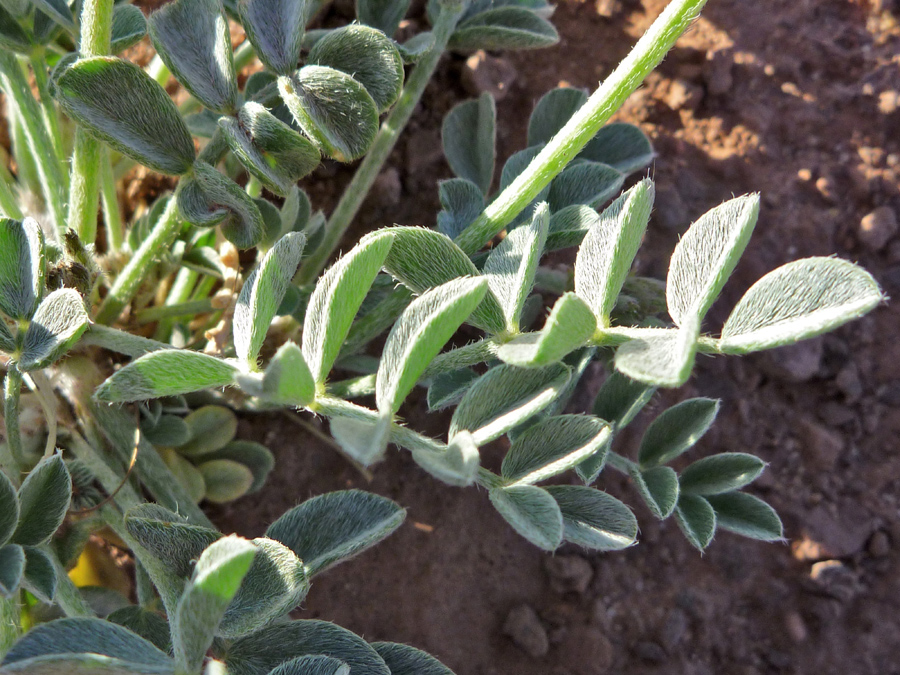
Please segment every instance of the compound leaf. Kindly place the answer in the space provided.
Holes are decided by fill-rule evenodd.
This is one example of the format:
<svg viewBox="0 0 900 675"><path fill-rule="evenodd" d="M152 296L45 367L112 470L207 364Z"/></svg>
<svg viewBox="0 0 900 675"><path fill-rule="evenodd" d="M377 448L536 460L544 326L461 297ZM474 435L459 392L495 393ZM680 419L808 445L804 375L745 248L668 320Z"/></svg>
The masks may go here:
<svg viewBox="0 0 900 675"><path fill-rule="evenodd" d="M749 538L767 541L776 541L783 540L783 527L780 519L774 509L765 502L755 496L740 492L730 492L722 494L710 496L706 498L715 511L718 527Z"/></svg>
<svg viewBox="0 0 900 675"><path fill-rule="evenodd" d="M391 675L454 675L452 671L432 656L421 650L402 644L387 642L376 642L371 645L384 660L390 670Z"/></svg>
<svg viewBox="0 0 900 675"><path fill-rule="evenodd" d="M315 382L303 355L301 348L294 343L289 341L278 350L266 369L262 385L264 394L266 399L275 403L299 407L305 406L315 399Z"/></svg>
<svg viewBox="0 0 900 675"><path fill-rule="evenodd" d="M701 551L705 550L712 540L716 529L716 514L709 502L701 496L680 493L675 511L676 522L688 541L696 548Z"/></svg>
<svg viewBox="0 0 900 675"><path fill-rule="evenodd" d="M406 13L410 4L410 0L356 0L356 15L361 23L379 30L389 37L393 36Z"/></svg>
<svg viewBox="0 0 900 675"><path fill-rule="evenodd" d="M638 457L639 464L643 469L668 463L695 445L711 426L715 419L719 409L719 400L704 398L692 398L673 406L659 415L648 427L641 441Z"/></svg>
<svg viewBox="0 0 900 675"><path fill-rule="evenodd" d="M412 450L412 459L428 473L446 484L464 487L474 483L480 464L480 454L472 436L466 431L462 431L451 438L446 450L441 454L424 450Z"/></svg>
<svg viewBox="0 0 900 675"><path fill-rule="evenodd" d="M750 238L759 214L759 195L749 195L730 200L709 211L694 222L678 243L671 258L666 285L666 296L669 312L676 324L683 327L695 320L699 323L719 294L742 254Z"/></svg>
<svg viewBox="0 0 900 675"><path fill-rule="evenodd" d="M269 675L350 675L350 667L342 661L328 656L320 655L298 657L282 664L270 672Z"/></svg>
<svg viewBox="0 0 900 675"><path fill-rule="evenodd" d="M256 361L270 325L299 265L306 242L306 237L302 233L292 232L285 235L266 253L257 269L253 271L244 284L235 306L233 326L235 347L238 358L242 360L252 369L256 369Z"/></svg>
<svg viewBox="0 0 900 675"><path fill-rule="evenodd" d="M469 100L457 105L445 116L442 127L442 141L444 153L451 168L458 177L465 179L476 185L484 195L488 194L493 177L496 148L496 109L494 100L490 93L484 91L478 99Z"/></svg>
<svg viewBox="0 0 900 675"><path fill-rule="evenodd" d="M581 89L560 87L547 92L536 104L529 119L528 132L528 145L533 146L548 142L571 118L587 100L587 94Z"/></svg>
<svg viewBox="0 0 900 675"><path fill-rule="evenodd" d="M21 585L43 602L52 603L55 597L58 580L56 568L48 554L38 548L27 546L23 548L25 553L25 568ZM0 568L4 567L0 563Z"/></svg>
<svg viewBox="0 0 900 675"><path fill-rule="evenodd" d="M0 598L11 599L18 590L24 574L26 563L26 558L22 546L13 544L0 547Z"/></svg>
<svg viewBox="0 0 900 675"><path fill-rule="evenodd" d="M465 51L481 49L490 50L514 50L543 48L556 44L559 39L557 31L551 24L536 13L522 7L506 6L481 12L461 22L448 43L452 49Z"/></svg>
<svg viewBox="0 0 900 675"><path fill-rule="evenodd" d="M671 515L676 506L679 495L679 488L678 477L674 470L666 466L657 466L644 471L633 469L630 474L639 493L653 514L660 519L666 519Z"/></svg>
<svg viewBox="0 0 900 675"><path fill-rule="evenodd" d="M855 264L836 258L816 257L791 262L766 275L750 288L734 309L725 324L718 344L724 353L741 354L785 345L829 331L872 310L884 299L878 284L870 274Z"/></svg>
<svg viewBox="0 0 900 675"><path fill-rule="evenodd" d="M337 416L332 417L330 421L330 430L333 437L349 457L366 467L380 461L383 457L390 438L390 426L389 422L361 419L350 416Z"/></svg>
<svg viewBox="0 0 900 675"><path fill-rule="evenodd" d="M557 502L563 517L565 540L588 549L602 551L612 551L624 549L634 544L638 533L638 522L631 510L622 502L608 494L595 489L580 486L554 485L545 488Z"/></svg>
<svg viewBox="0 0 900 675"><path fill-rule="evenodd" d="M149 16L149 33L154 46L161 59L180 83L199 101L206 107L221 114L233 114L237 107L238 93L228 21L220 0L178 0L166 4Z"/></svg>
<svg viewBox="0 0 900 675"><path fill-rule="evenodd" d="M163 414L154 422L152 418L146 417L141 420L140 429L145 438L154 445L164 447L177 447L189 441L191 433L190 429L184 419L175 415Z"/></svg>
<svg viewBox="0 0 900 675"><path fill-rule="evenodd" d="M558 361L587 342L595 332L597 323L595 318L589 307L575 293L566 293L558 299L540 332L522 334L500 346L497 356L506 363L523 367L541 367Z"/></svg>
<svg viewBox="0 0 900 675"><path fill-rule="evenodd" d="M19 518L20 508L14 485L4 473L0 470L0 546L3 546L9 540L16 528Z"/></svg>
<svg viewBox="0 0 900 675"><path fill-rule="evenodd" d="M515 485L510 487L494 488L489 491L490 500L496 509L513 528L526 539L543 550L553 551L561 545L564 531L562 514L557 503L547 490L533 485Z"/></svg>
<svg viewBox="0 0 900 675"><path fill-rule="evenodd" d="M596 208L607 201L621 189L625 176L615 168L597 162L580 162L566 168L552 181L548 198L551 211L555 212L572 205L581 204Z"/></svg>
<svg viewBox="0 0 900 675"><path fill-rule="evenodd" d="M763 471L766 464L756 456L744 453L720 453L697 461L686 468L679 477L681 491L685 493L706 496L724 493L741 488L755 480Z"/></svg>
<svg viewBox="0 0 900 675"><path fill-rule="evenodd" d="M75 289L63 288L52 292L41 302L32 318L25 335L22 353L18 362L18 368L24 372L47 367L56 361L72 348L88 327L89 318L80 294Z"/></svg>
<svg viewBox="0 0 900 675"><path fill-rule="evenodd" d="M280 75L290 75L295 69L299 61L305 26L310 17L313 3L302 0L239 0L238 5L241 22L260 60L271 70Z"/></svg>
<svg viewBox="0 0 900 675"><path fill-rule="evenodd" d="M399 527L406 515L406 511L389 499L357 490L348 490L325 494L308 500L287 512L268 528L266 536L282 542L302 559L310 577L355 555L379 542Z"/></svg>
<svg viewBox="0 0 900 675"><path fill-rule="evenodd" d="M138 43L147 33L147 22L141 10L133 5L121 4L114 7L111 31L111 43L110 50L112 54L117 54Z"/></svg>
<svg viewBox="0 0 900 675"><path fill-rule="evenodd" d="M228 386L239 371L235 365L207 354L185 350L172 349L150 353L132 362L114 374L98 387L95 396L98 400L112 403L139 401L194 392L206 389Z"/></svg>
<svg viewBox="0 0 900 675"><path fill-rule="evenodd" d="M615 359L615 368L625 375L633 379L655 387L677 387L683 385L691 375L697 349L697 339L699 335L699 322L695 319L680 329L640 329L640 337L635 337L618 348Z"/></svg>
<svg viewBox="0 0 900 675"><path fill-rule="evenodd" d="M470 181L462 178L455 178L439 181L439 199L443 210L437 216L437 228L443 234L452 239L462 233L478 216L484 210L485 198L480 188Z"/></svg>
<svg viewBox="0 0 900 675"><path fill-rule="evenodd" d="M61 525L71 502L72 492L72 482L64 461L59 454L41 459L24 480L18 492L18 500L20 507L18 525L11 539L15 543L27 546L38 546L47 542Z"/></svg>
<svg viewBox="0 0 900 675"><path fill-rule="evenodd" d="M32 218L26 218L22 221L5 218L0 218L0 310L10 318L20 320L30 318L35 311L40 300L44 283L43 246L43 239L39 224Z"/></svg>
<svg viewBox="0 0 900 675"><path fill-rule="evenodd" d="M115 57L93 57L79 60L65 69L56 79L55 96L66 113L95 136L109 144L115 149L153 170L167 174L180 175L188 172L193 164L195 155L193 140L173 101L161 86L135 64Z"/></svg>
<svg viewBox="0 0 900 675"><path fill-rule="evenodd" d="M603 127L585 147L578 156L579 158L610 165L627 175L649 164L655 156L649 140L643 132L637 126L626 123L612 123Z"/></svg>

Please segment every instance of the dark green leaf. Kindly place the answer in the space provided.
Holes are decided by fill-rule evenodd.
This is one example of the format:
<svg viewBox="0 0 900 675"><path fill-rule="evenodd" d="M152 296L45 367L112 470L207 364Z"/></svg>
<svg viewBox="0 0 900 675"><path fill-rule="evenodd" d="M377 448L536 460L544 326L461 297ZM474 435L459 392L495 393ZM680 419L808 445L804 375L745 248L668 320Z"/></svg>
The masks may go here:
<svg viewBox="0 0 900 675"><path fill-rule="evenodd" d="M706 398L693 398L682 402L661 413L648 427L642 439L638 456L639 463L643 469L668 463L696 444L711 426L718 412L720 401Z"/></svg>
<svg viewBox="0 0 900 675"><path fill-rule="evenodd" d="M423 57L433 49L435 42L433 33L430 31L425 31L417 34L402 44L396 45L406 65L415 64Z"/></svg>
<svg viewBox="0 0 900 675"><path fill-rule="evenodd" d="M75 18L68 4L63 0L32 0L33 4L45 14L63 27L75 33Z"/></svg>
<svg viewBox="0 0 900 675"><path fill-rule="evenodd" d="M551 215L547 240L545 247L546 252L580 245L589 231L599 224L599 214L592 208L579 204L567 207Z"/></svg>
<svg viewBox="0 0 900 675"><path fill-rule="evenodd" d="M17 592L25 571L26 559L22 546L13 544L0 547L0 598L10 600Z"/></svg>
<svg viewBox="0 0 900 675"><path fill-rule="evenodd" d="M523 537L543 550L553 551L561 545L564 531L563 520L560 509L553 497L545 489L531 485L517 485L509 487L494 488L489 491L489 496L493 505L509 524Z"/></svg>
<svg viewBox="0 0 900 675"><path fill-rule="evenodd" d="M5 352L9 354L15 351L17 347L15 339L10 329L1 316L0 319L0 351Z"/></svg>
<svg viewBox="0 0 900 675"><path fill-rule="evenodd" d="M533 146L514 153L505 163L501 172L500 187L501 192L511 185L514 181L543 149L543 145ZM525 207L507 227L508 231L533 217L534 208L538 203L547 201L550 190L549 184L543 188L529 205Z"/></svg>
<svg viewBox="0 0 900 675"><path fill-rule="evenodd" d="M627 175L648 165L656 157L649 140L637 126L626 123L613 123L604 126L586 146L579 155L580 158L609 165Z"/></svg>
<svg viewBox="0 0 900 675"><path fill-rule="evenodd" d="M29 546L24 548L26 562L22 584L25 588L41 601L48 603L54 602L58 580L56 568L50 557L41 549Z"/></svg>
<svg viewBox="0 0 900 675"><path fill-rule="evenodd" d="M466 101L455 106L444 118L442 129L442 141L444 153L451 168L458 177L465 179L478 186L484 195L488 194L493 177L496 149L496 110L494 100L490 93L485 92L477 99Z"/></svg>
<svg viewBox="0 0 900 675"><path fill-rule="evenodd" d="M610 495L595 489L578 486L559 485L545 488L557 502L563 516L565 540L592 550L605 551L621 550L634 544L638 533L638 526L636 518L627 506Z"/></svg>
<svg viewBox="0 0 900 675"><path fill-rule="evenodd" d="M253 481L247 492L252 493L257 492L262 486L274 466L274 458L271 452L264 446L256 442L236 440L229 443L222 448L202 456L204 460L212 460L225 459L240 463L248 468L253 476Z"/></svg>
<svg viewBox="0 0 900 675"><path fill-rule="evenodd" d="M284 663L269 673L269 675L350 675L350 667L342 661L328 656L320 655L312 655L292 659Z"/></svg>
<svg viewBox="0 0 900 675"><path fill-rule="evenodd" d="M660 519L669 518L676 506L679 495L678 477L674 470L666 466L658 466L645 471L633 470L630 474L639 493L653 514Z"/></svg>
<svg viewBox="0 0 900 675"><path fill-rule="evenodd" d="M43 237L38 223L29 217L22 221L5 218L0 218L0 310L11 318L19 320L30 318L36 309L41 298L44 282Z"/></svg>
<svg viewBox="0 0 900 675"><path fill-rule="evenodd" d="M205 494L206 499L213 503L222 504L239 498L248 493L254 479L253 475L249 468L237 462L226 459L208 460L204 459L197 467L201 474L206 487Z"/></svg>
<svg viewBox="0 0 900 675"><path fill-rule="evenodd" d="M479 187L470 181L460 178L439 181L439 198L443 210L437 216L437 227L440 232L451 238L455 238L473 222L484 209L485 203L484 196Z"/></svg>
<svg viewBox="0 0 900 675"><path fill-rule="evenodd" d="M174 513L154 504L143 504L128 511L125 516L125 526L130 535L153 556L164 563L173 574L183 579L190 578L194 562L208 546L223 536L212 529L190 524Z"/></svg>
<svg viewBox="0 0 900 675"><path fill-rule="evenodd" d="M463 368L436 376L428 390L427 399L429 410L434 411L449 407L459 401L472 383L481 376L470 368Z"/></svg>
<svg viewBox="0 0 900 675"><path fill-rule="evenodd" d="M760 458L745 453L721 453L695 461L683 471L679 479L681 492L705 496L719 494L741 488L755 480L762 472L766 465Z"/></svg>
<svg viewBox="0 0 900 675"><path fill-rule="evenodd" d="M290 75L298 65L305 26L310 17L315 4L303 0L239 0L238 5L242 24L261 61L271 70L281 75Z"/></svg>
<svg viewBox="0 0 900 675"><path fill-rule="evenodd" d="M177 447L189 442L191 434L190 429L183 418L174 415L162 414L154 424L149 418L141 421L141 432L148 441L154 445L166 447Z"/></svg>
<svg viewBox="0 0 900 675"><path fill-rule="evenodd" d="M75 289L63 288L52 292L40 303L26 331L22 352L18 362L19 369L24 372L44 368L54 363L72 348L88 327L89 318L80 294Z"/></svg>
<svg viewBox="0 0 900 675"><path fill-rule="evenodd" d="M20 509L15 487L6 475L0 470L0 546L4 545L12 535L16 528L19 518Z"/></svg>
<svg viewBox="0 0 900 675"><path fill-rule="evenodd" d="M410 0L356 0L356 16L361 23L379 30L389 37L393 36L406 13L410 4Z"/></svg>
<svg viewBox="0 0 900 675"><path fill-rule="evenodd" d="M79 60L64 70L56 80L55 95L65 112L94 135L122 153L157 172L177 175L188 173L194 161L195 151L190 134L174 103L164 89L140 68L134 64L114 57L95 57Z"/></svg>
<svg viewBox="0 0 900 675"><path fill-rule="evenodd" d="M301 348L292 342L287 342L280 348L267 367L263 380L263 389L266 399L279 404L300 407L307 405L314 400L316 393L316 386L308 365L304 359Z"/></svg>
<svg viewBox="0 0 900 675"><path fill-rule="evenodd" d="M707 500L700 496L680 493L675 511L676 522L688 541L698 550L703 551L711 542L716 530L716 514Z"/></svg>
<svg viewBox="0 0 900 675"><path fill-rule="evenodd" d="M117 54L138 43L147 33L147 22L141 10L133 5L125 4L118 4L114 7L111 34L111 45L110 50L112 54Z"/></svg>
<svg viewBox="0 0 900 675"><path fill-rule="evenodd" d="M506 363L523 367L542 367L561 360L571 352L587 343L593 335L597 326L596 319L587 304L573 293L566 293L557 301L540 332L522 334L502 345L496 355Z"/></svg>
<svg viewBox="0 0 900 675"><path fill-rule="evenodd" d="M654 388L640 382L630 379L617 371L612 371L601 387L593 404L592 413L614 425L616 429L621 429L628 425L650 400L655 392Z"/></svg>
<svg viewBox="0 0 900 675"><path fill-rule="evenodd" d="M158 614L135 605L131 605L114 611L107 616L107 621L123 626L151 643L164 652L169 652L171 648L170 632L168 623Z"/></svg>
<svg viewBox="0 0 900 675"><path fill-rule="evenodd" d="M189 439L178 448L179 453L192 458L198 458L221 448L233 440L237 431L237 417L230 409L216 405L206 405L191 412L184 420L189 430Z"/></svg>
<svg viewBox="0 0 900 675"><path fill-rule="evenodd" d="M376 642L371 645L384 660L390 670L391 675L454 675L452 671L432 656L420 650L406 645L388 642Z"/></svg>
<svg viewBox="0 0 900 675"><path fill-rule="evenodd" d="M310 576L351 557L379 542L399 527L406 515L405 510L393 502L380 496L356 490L348 490L325 494L306 501L286 513L268 528L266 536L282 542L297 554L304 562Z"/></svg>
<svg viewBox="0 0 900 675"><path fill-rule="evenodd" d="M528 145L533 146L548 142L571 118L587 100L587 95L582 89L561 87L550 91L543 96L535 106L529 120L528 133Z"/></svg>
<svg viewBox="0 0 900 675"><path fill-rule="evenodd" d="M18 491L20 510L18 525L12 537L12 541L21 545L38 546L48 541L60 526L70 505L72 493L72 481L61 455L54 455L42 459L27 476Z"/></svg>
<svg viewBox="0 0 900 675"><path fill-rule="evenodd" d="M593 162L581 162L567 167L559 176L552 181L549 196L550 207L553 213L569 206L580 204L592 207L598 207L618 193L624 182L624 174L607 165Z"/></svg>
<svg viewBox="0 0 900 675"><path fill-rule="evenodd" d="M772 507L765 502L754 496L740 492L730 492L725 494L710 496L706 498L715 511L718 527L746 537L766 541L778 541L783 540L783 527L779 517Z"/></svg>
<svg viewBox="0 0 900 675"><path fill-rule="evenodd" d="M558 33L550 23L533 12L521 7L508 6L484 11L460 23L450 40L449 46L454 49L466 51L479 49L492 50L514 50L544 48L556 44L559 39Z"/></svg>
<svg viewBox="0 0 900 675"><path fill-rule="evenodd" d="M377 106L379 112L383 112L392 106L399 98L403 85L404 74L402 58L394 44L383 32L367 26L353 24L332 31L315 43L308 56L307 64L326 66L345 73L363 85Z"/></svg>

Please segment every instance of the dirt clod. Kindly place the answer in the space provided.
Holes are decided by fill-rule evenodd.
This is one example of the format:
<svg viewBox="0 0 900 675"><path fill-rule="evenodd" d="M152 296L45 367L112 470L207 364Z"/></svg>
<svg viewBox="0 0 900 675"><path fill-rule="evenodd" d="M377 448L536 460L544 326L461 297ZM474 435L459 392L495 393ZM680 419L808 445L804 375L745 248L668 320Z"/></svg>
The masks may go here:
<svg viewBox="0 0 900 675"><path fill-rule="evenodd" d="M594 627L586 625L573 626L568 632L566 638L557 651L567 654L573 664L578 664L575 672L579 675L603 675L608 672L614 660L615 650L613 645L603 632Z"/></svg>
<svg viewBox="0 0 900 675"><path fill-rule="evenodd" d="M869 213L861 219L858 231L858 237L862 245L872 251L880 251L891 239L897 233L898 227L897 217L893 209L887 206L881 206Z"/></svg>
<svg viewBox="0 0 900 675"><path fill-rule="evenodd" d="M479 50L470 56L466 61L462 74L462 84L471 95L479 95L484 92L490 93L497 102L504 99L517 78L517 72L514 66L506 59L489 55L484 50Z"/></svg>
<svg viewBox="0 0 900 675"><path fill-rule="evenodd" d="M528 605L522 604L512 609L508 614L503 626L503 633L509 637L515 645L531 657L537 658L547 655L549 648L549 639L546 631L534 609Z"/></svg>
<svg viewBox="0 0 900 675"><path fill-rule="evenodd" d="M555 592L562 594L570 592L581 594L586 593L594 573L592 566L585 558L577 555L560 555L547 558L544 565L550 581L551 586Z"/></svg>

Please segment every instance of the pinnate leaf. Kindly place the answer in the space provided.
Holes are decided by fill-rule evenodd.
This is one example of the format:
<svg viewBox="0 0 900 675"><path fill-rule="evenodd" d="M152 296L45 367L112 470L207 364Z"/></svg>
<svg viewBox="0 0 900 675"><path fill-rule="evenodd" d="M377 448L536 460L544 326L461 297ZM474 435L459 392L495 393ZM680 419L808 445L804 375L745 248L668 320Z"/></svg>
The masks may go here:
<svg viewBox="0 0 900 675"><path fill-rule="evenodd" d="M33 218L26 218L22 221L6 218L0 218L0 310L12 319L26 319L32 316L41 298L44 277L43 268L43 238L38 224Z"/></svg>
<svg viewBox="0 0 900 675"><path fill-rule="evenodd" d="M719 344L722 352L739 354L786 345L827 332L870 311L885 299L878 285L869 273L853 263L835 258L818 257L791 262L766 275L750 288L732 312L724 326Z"/></svg>
<svg viewBox="0 0 900 675"><path fill-rule="evenodd" d="M405 518L406 512L395 503L380 496L356 490L349 490L325 494L311 499L290 510L269 527L265 536L282 542L303 560L310 576L347 559L377 543L398 528Z"/></svg>
<svg viewBox="0 0 900 675"><path fill-rule="evenodd" d="M342 448L346 455L364 466L369 466L379 461L383 458L387 445L390 439L390 422L385 420L360 419L356 417L335 415L330 419L330 430L333 437Z"/></svg>
<svg viewBox="0 0 900 675"><path fill-rule="evenodd" d="M579 486L559 485L545 488L557 502L563 517L565 540L591 550L606 551L621 550L634 544L638 533L637 520L629 508L619 500L606 493L591 488Z"/></svg>
<svg viewBox="0 0 900 675"><path fill-rule="evenodd" d="M451 406L459 401L472 383L480 377L472 368L462 368L441 374L433 378L427 394L427 401L430 411L436 411Z"/></svg>
<svg viewBox="0 0 900 675"><path fill-rule="evenodd" d="M496 509L518 533L533 544L546 551L553 551L561 545L564 531L562 514L556 501L545 489L531 485L515 485L510 487L494 488L489 491L490 500Z"/></svg>
<svg viewBox="0 0 900 675"><path fill-rule="evenodd" d="M493 176L495 160L496 130L496 110L494 100L490 93L484 91L478 99L469 100L455 106L444 119L442 127L442 141L444 153L451 168L458 177L469 181L478 187L484 195L488 194Z"/></svg>
<svg viewBox="0 0 900 675"><path fill-rule="evenodd" d="M485 197L479 187L470 181L462 178L454 178L439 182L439 199L443 210L437 216L437 227L440 232L450 238L455 238L465 230L478 216L483 211L485 204Z"/></svg>
<svg viewBox="0 0 900 675"><path fill-rule="evenodd" d="M208 454L223 447L235 438L238 423L236 415L229 409L219 405L207 405L196 409L186 416L184 420L189 430L189 439L178 447L179 453L194 459Z"/></svg>
<svg viewBox="0 0 900 675"><path fill-rule="evenodd" d="M676 522L688 541L698 550L703 551L711 542L716 530L716 514L708 501L701 496L680 493L675 511Z"/></svg>
<svg viewBox="0 0 900 675"><path fill-rule="evenodd" d="M212 460L206 460L197 466L206 487L205 498L211 502L220 504L235 500L248 493L254 481L253 474L248 467L238 462L228 459L216 459Z"/></svg>
<svg viewBox="0 0 900 675"><path fill-rule="evenodd" d="M695 445L711 426L715 419L719 409L719 400L704 398L692 398L673 406L662 413L649 425L641 441L638 460L643 469L668 463Z"/></svg>
<svg viewBox="0 0 900 675"><path fill-rule="evenodd" d="M238 0L237 4L242 24L261 61L271 70L281 75L287 75L293 72L299 60L305 25L310 18L312 4L304 0Z"/></svg>
<svg viewBox="0 0 900 675"><path fill-rule="evenodd" d="M612 123L603 127L579 154L580 158L609 165L627 175L649 164L655 156L649 140L643 132L637 126L626 123Z"/></svg>
<svg viewBox="0 0 900 675"><path fill-rule="evenodd" d="M412 458L417 464L431 475L447 484L463 487L471 485L475 482L480 464L480 454L473 438L467 431L461 431L451 438L447 447L442 454L421 450L412 450Z"/></svg>
<svg viewBox="0 0 900 675"><path fill-rule="evenodd" d="M376 642L371 645L384 660L390 670L391 675L454 675L452 671L432 656L416 648L401 644L388 642Z"/></svg>
<svg viewBox="0 0 900 675"><path fill-rule="evenodd" d="M26 562L25 552L21 546L13 544L0 547L0 599L11 599L18 590L24 574Z"/></svg>
<svg viewBox="0 0 900 675"><path fill-rule="evenodd" d="M536 104L529 119L528 132L528 145L532 146L548 142L571 118L587 100L587 94L581 89L560 87L547 92Z"/></svg>
<svg viewBox="0 0 900 675"><path fill-rule="evenodd" d="M55 83L55 96L67 115L118 151L159 173L180 175L188 172L194 162L195 152L190 134L174 103L164 89L140 68L133 63L113 57L93 57L79 60L61 72Z"/></svg>
<svg viewBox="0 0 900 675"><path fill-rule="evenodd" d="M11 539L15 543L28 546L38 546L47 542L61 525L70 504L72 493L72 481L61 455L53 455L41 459L28 475L18 490L19 514L18 525Z"/></svg>
<svg viewBox="0 0 900 675"><path fill-rule="evenodd" d="M129 534L154 557L165 563L172 574L185 580L191 576L193 563L208 546L222 537L221 533L211 529L187 523L182 517L155 504L143 504L128 511L125 516L125 526Z"/></svg>
<svg viewBox="0 0 900 675"><path fill-rule="evenodd" d="M740 492L730 492L722 494L710 496L706 498L715 511L718 527L749 538L765 541L776 541L783 540L783 527L780 519L774 509L765 502L755 496Z"/></svg>
<svg viewBox="0 0 900 675"><path fill-rule="evenodd" d="M75 289L63 288L52 292L40 303L26 331L22 352L18 364L19 369L25 372L47 367L56 361L72 348L88 327L89 318L80 294Z"/></svg>
<svg viewBox="0 0 900 675"><path fill-rule="evenodd" d="M514 50L543 48L558 43L559 36L552 24L531 11L522 7L506 6L481 12L461 22L451 38L449 46L454 49L467 51L480 49L491 50Z"/></svg>
<svg viewBox="0 0 900 675"><path fill-rule="evenodd" d="M522 334L500 346L497 356L506 363L523 367L542 367L561 360L567 355L585 344L596 331L596 319L588 306L575 293L566 293L557 301L540 332Z"/></svg>
<svg viewBox="0 0 900 675"><path fill-rule="evenodd" d="M742 453L720 453L697 461L686 468L679 477L681 492L704 496L720 494L741 488L755 480L765 468L765 462L753 455Z"/></svg>
<svg viewBox="0 0 900 675"><path fill-rule="evenodd" d="M589 231L599 224L599 214L593 209L585 205L575 204L560 210L551 216L547 240L545 248L547 252L570 247L580 245Z"/></svg>
<svg viewBox="0 0 900 675"><path fill-rule="evenodd" d="M264 446L256 442L238 440L227 443L224 447L202 456L204 460L228 459L241 464L249 469L253 477L253 481L248 490L247 494L256 492L260 489L274 466L274 458L271 452Z"/></svg>
<svg viewBox="0 0 900 675"><path fill-rule="evenodd" d="M678 500L679 492L678 477L674 470L666 466L658 466L642 471L636 468L629 473L639 493L653 514L660 519L668 518L674 510Z"/></svg>
<svg viewBox="0 0 900 675"><path fill-rule="evenodd" d="M650 400L655 392L654 388L643 383L631 379L617 371L612 371L599 390L592 407L592 414L607 421L617 429L621 429L628 425Z"/></svg>

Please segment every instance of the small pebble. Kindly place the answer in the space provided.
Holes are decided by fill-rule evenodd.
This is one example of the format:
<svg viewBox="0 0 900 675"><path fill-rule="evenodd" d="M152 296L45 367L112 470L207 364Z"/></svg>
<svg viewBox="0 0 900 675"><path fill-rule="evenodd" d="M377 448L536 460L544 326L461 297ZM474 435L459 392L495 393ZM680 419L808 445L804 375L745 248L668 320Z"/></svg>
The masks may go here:
<svg viewBox="0 0 900 675"><path fill-rule="evenodd" d="M523 604L511 609L503 625L503 633L512 639L514 644L531 657L538 658L546 655L549 650L549 639L546 631L534 609L527 605Z"/></svg>
<svg viewBox="0 0 900 675"><path fill-rule="evenodd" d="M866 248L872 251L878 251L885 247L898 230L898 224L896 215L890 207L882 206L877 208L862 218L858 231L858 237L861 244Z"/></svg>
<svg viewBox="0 0 900 675"><path fill-rule="evenodd" d="M472 95L478 95L484 92L489 92L497 102L506 97L517 78L517 72L514 66L508 61L502 58L489 55L483 50L478 50L467 59L462 74L462 84Z"/></svg>

